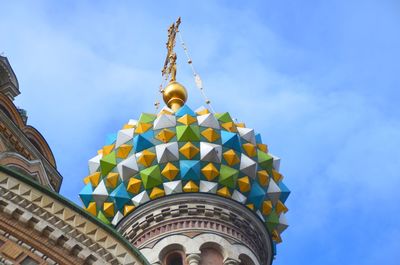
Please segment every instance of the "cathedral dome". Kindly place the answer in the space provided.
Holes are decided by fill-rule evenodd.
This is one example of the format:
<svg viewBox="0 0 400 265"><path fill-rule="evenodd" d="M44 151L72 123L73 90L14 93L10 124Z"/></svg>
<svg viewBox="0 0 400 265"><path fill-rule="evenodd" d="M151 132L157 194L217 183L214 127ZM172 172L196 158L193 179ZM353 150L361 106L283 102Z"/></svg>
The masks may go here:
<svg viewBox="0 0 400 265"><path fill-rule="evenodd" d="M287 226L285 215L287 209L284 204L290 192L282 181L283 177L279 172L279 159L269 153L267 145L263 144L260 135L242 123L236 123L228 113L210 113L205 107L194 111L186 104L174 111L166 106L157 114L142 113L138 120L131 120L116 134L108 139L106 144L89 162L89 175L84 180L85 185L80 193L80 197L87 211L96 216L105 223L116 226L122 219L137 208L161 197L179 193L207 193L226 198L233 203L239 203L252 210L265 225L275 243L281 242L280 234Z"/></svg>

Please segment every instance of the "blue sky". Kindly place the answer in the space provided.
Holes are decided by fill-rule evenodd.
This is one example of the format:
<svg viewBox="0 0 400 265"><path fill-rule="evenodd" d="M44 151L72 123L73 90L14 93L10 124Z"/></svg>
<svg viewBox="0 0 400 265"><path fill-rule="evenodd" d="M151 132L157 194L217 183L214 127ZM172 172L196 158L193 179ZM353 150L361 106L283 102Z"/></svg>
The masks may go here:
<svg viewBox="0 0 400 265"><path fill-rule="evenodd" d="M400 257L400 209L399 205L400 123L400 75L399 71L400 53L400 3L396 1L307 1L284 0L280 1L150 1L135 2L128 1L0 1L0 49L9 59L19 79L21 93L15 103L28 111L29 123L40 130L51 146L64 179L61 193L77 203L83 177L87 174L87 162L103 144L106 134L116 132L129 118L138 118L141 112L152 112L161 78L160 73L165 55L166 28L177 16L182 16L181 30L214 108L219 112L228 111L239 120L261 132L272 153L282 157L281 170L292 193L288 201L290 227L283 235L284 243L278 246L276 265L301 264L363 264L398 264ZM178 55L178 78L189 90L189 105L195 108L203 103L195 87L181 47L177 47Z"/></svg>

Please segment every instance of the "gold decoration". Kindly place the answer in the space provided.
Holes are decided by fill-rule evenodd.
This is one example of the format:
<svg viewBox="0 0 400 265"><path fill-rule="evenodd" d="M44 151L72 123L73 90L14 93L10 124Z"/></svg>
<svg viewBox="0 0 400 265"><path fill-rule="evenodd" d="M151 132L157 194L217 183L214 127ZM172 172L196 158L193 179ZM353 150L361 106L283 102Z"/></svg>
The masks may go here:
<svg viewBox="0 0 400 265"><path fill-rule="evenodd" d="M114 172L111 172L107 175L106 180L106 186L110 188L115 188L118 182L119 176L119 174Z"/></svg>
<svg viewBox="0 0 400 265"><path fill-rule="evenodd" d="M157 187L154 187L151 192L150 195L150 199L153 199L164 196L165 194L164 190Z"/></svg>
<svg viewBox="0 0 400 265"><path fill-rule="evenodd" d="M127 186L127 191L131 193L136 194L140 191L141 183L142 181L138 179L134 178L130 178L128 183Z"/></svg>
<svg viewBox="0 0 400 265"><path fill-rule="evenodd" d="M190 142L188 142L178 150L183 155L188 159L192 159L194 156L198 154L200 150L194 145Z"/></svg>
<svg viewBox="0 0 400 265"><path fill-rule="evenodd" d="M179 83L175 81L173 81L168 84L164 90L163 88L163 99L164 101L167 105L169 107L175 112L181 107L184 105L188 97L187 92L184 86Z"/></svg>
<svg viewBox="0 0 400 265"><path fill-rule="evenodd" d="M123 215L125 216L127 215L135 209L135 206L133 205L125 205L123 211Z"/></svg>
<svg viewBox="0 0 400 265"><path fill-rule="evenodd" d="M141 134L149 130L152 126L152 124L150 123L138 123L136 129L135 128L135 133Z"/></svg>
<svg viewBox="0 0 400 265"><path fill-rule="evenodd" d="M240 162L240 161L239 157L238 157L233 149L231 149L223 153L223 156L228 165L232 166Z"/></svg>
<svg viewBox="0 0 400 265"><path fill-rule="evenodd" d="M288 208L279 200L276 205L275 208L276 211L279 216L282 212L285 213L288 211Z"/></svg>
<svg viewBox="0 0 400 265"><path fill-rule="evenodd" d="M153 162L156 157L156 154L147 150L144 150L141 154L137 161L144 166L149 167Z"/></svg>
<svg viewBox="0 0 400 265"><path fill-rule="evenodd" d="M209 128L205 129L205 130L201 132L201 135L206 138L209 142L213 142L219 139L220 137L219 133L215 130L211 128Z"/></svg>
<svg viewBox="0 0 400 265"><path fill-rule="evenodd" d="M86 207L86 211L93 215L94 216L98 215L97 214L96 203L94 202L90 202L87 208Z"/></svg>
<svg viewBox="0 0 400 265"><path fill-rule="evenodd" d="M183 187L183 191L186 192L197 192L199 191L199 187L197 186L195 182L191 181L190 181Z"/></svg>
<svg viewBox="0 0 400 265"><path fill-rule="evenodd" d="M114 216L114 203L112 202L104 202L103 206L103 210L104 214L108 217L110 217Z"/></svg>
<svg viewBox="0 0 400 265"><path fill-rule="evenodd" d="M265 144L257 144L257 147L262 151L266 153L268 153L268 146Z"/></svg>
<svg viewBox="0 0 400 265"><path fill-rule="evenodd" d="M256 154L256 146L250 143L246 143L242 145L242 146L246 153L249 157L254 157Z"/></svg>
<svg viewBox="0 0 400 265"><path fill-rule="evenodd" d="M162 171L161 174L171 181L175 178L179 171L179 169L173 164L169 162L168 162Z"/></svg>
<svg viewBox="0 0 400 265"><path fill-rule="evenodd" d="M197 119L187 114L185 114L185 115L181 117L178 119L176 120L179 122L186 125L189 125L197 121Z"/></svg>
<svg viewBox="0 0 400 265"><path fill-rule="evenodd" d="M175 135L175 132L172 131L168 129L163 129L154 137L157 139L165 143L169 142Z"/></svg>
<svg viewBox="0 0 400 265"><path fill-rule="evenodd" d="M218 195L229 198L231 197L230 191L229 191L228 187L224 186L224 187L218 190L217 193Z"/></svg>
<svg viewBox="0 0 400 265"><path fill-rule="evenodd" d="M221 126L222 127L226 130L230 132L237 132L237 129L234 123L232 122L225 122L227 123L222 123Z"/></svg>
<svg viewBox="0 0 400 265"><path fill-rule="evenodd" d="M214 163L208 163L206 166L201 169L202 174L205 176L208 181L211 181L217 177L219 173L218 169L212 164Z"/></svg>
<svg viewBox="0 0 400 265"><path fill-rule="evenodd" d="M93 187L97 187L98 183L100 182L100 178L101 174L100 172L96 172L90 175L85 178L84 177L84 181L85 185L89 183L89 181L90 181Z"/></svg>
<svg viewBox="0 0 400 265"><path fill-rule="evenodd" d="M279 182L283 179L283 175L278 172L279 171L273 170L272 169L273 173L273 178L275 182Z"/></svg>
<svg viewBox="0 0 400 265"><path fill-rule="evenodd" d="M166 44L167 50L167 54L164 65L162 71L162 75L166 80L170 77L169 83L165 89L162 89L163 97L164 102L175 112L181 107L183 106L187 99L187 93L185 88L180 84L176 80L176 71L177 73L176 62L177 56L174 50L176 39L176 35L179 30L179 26L181 22L180 16L176 22L171 25L168 30L168 39Z"/></svg>
<svg viewBox="0 0 400 265"><path fill-rule="evenodd" d="M124 144L123 144L117 149L116 156L118 158L125 159L129 154L133 147L132 145Z"/></svg>
<svg viewBox="0 0 400 265"><path fill-rule="evenodd" d="M207 109L202 109L204 110L197 111L196 114L199 115L204 115L209 113L211 112Z"/></svg>
<svg viewBox="0 0 400 265"><path fill-rule="evenodd" d="M262 213L265 215L267 215L271 213L272 209L272 202L269 200L265 200L267 201L263 201L262 208Z"/></svg>
<svg viewBox="0 0 400 265"><path fill-rule="evenodd" d="M264 186L264 187L268 185L269 181L269 175L267 171L265 170L261 170L257 172L258 178L258 182L259 180L260 185Z"/></svg>
<svg viewBox="0 0 400 265"><path fill-rule="evenodd" d="M238 183L239 189L241 192L246 192L250 191L251 187L250 180L248 176L244 176L244 177L238 179Z"/></svg>
<svg viewBox="0 0 400 265"><path fill-rule="evenodd" d="M102 151L103 156L108 155L113 150L114 146L114 144L110 145L108 145L103 147L103 153Z"/></svg>

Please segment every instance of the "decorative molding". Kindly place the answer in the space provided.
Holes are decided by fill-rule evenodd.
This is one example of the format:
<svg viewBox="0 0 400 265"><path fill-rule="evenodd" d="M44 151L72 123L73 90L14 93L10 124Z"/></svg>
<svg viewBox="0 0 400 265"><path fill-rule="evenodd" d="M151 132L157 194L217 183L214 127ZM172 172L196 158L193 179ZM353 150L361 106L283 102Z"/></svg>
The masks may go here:
<svg viewBox="0 0 400 265"><path fill-rule="evenodd" d="M177 235L184 235L189 238L196 238L195 234L214 234L222 237L232 244L242 244L248 246L264 264L270 264L272 259L272 243L270 237L261 220L251 211L242 205L218 196L211 195L203 193L199 193L194 196L190 194L179 194L163 197L140 206L117 225L117 230L135 246L140 249L149 248L159 241L166 237Z"/></svg>
<svg viewBox="0 0 400 265"><path fill-rule="evenodd" d="M139 254L131 250L129 245L120 240L117 236L102 228L104 225L98 223L99 221L93 221L87 218L86 214L82 214L83 210L76 211L78 207L70 207L71 203L65 203L63 199L58 195L50 196L42 191L17 178L6 172L0 172L0 212L12 217L17 220L16 225L20 227L17 223L21 222L26 227L30 227L32 232L34 231L46 236L50 240L58 244L63 248L73 252L83 260L93 259L94 264L147 264L147 261ZM59 196L60 200L54 197Z"/></svg>

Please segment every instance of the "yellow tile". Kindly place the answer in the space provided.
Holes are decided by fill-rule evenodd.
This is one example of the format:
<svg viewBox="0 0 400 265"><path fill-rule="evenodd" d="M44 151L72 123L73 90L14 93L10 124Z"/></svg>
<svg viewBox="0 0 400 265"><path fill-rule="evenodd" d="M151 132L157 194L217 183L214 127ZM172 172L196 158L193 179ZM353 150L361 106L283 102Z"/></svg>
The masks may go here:
<svg viewBox="0 0 400 265"><path fill-rule="evenodd" d="M151 192L150 195L150 199L153 199L164 196L165 194L164 190L157 187L154 187Z"/></svg>
<svg viewBox="0 0 400 265"><path fill-rule="evenodd" d="M260 185L264 186L264 187L268 185L269 181L269 175L267 171L265 170L261 170L257 172L258 180L260 184Z"/></svg>
<svg viewBox="0 0 400 265"><path fill-rule="evenodd" d="M136 133L140 134L145 132L149 130L152 126L152 124L150 123L138 123L136 129L135 128L135 133Z"/></svg>
<svg viewBox="0 0 400 265"><path fill-rule="evenodd" d="M184 192L197 192L199 191L199 187L197 186L195 182L191 181L189 181L183 188Z"/></svg>
<svg viewBox="0 0 400 265"><path fill-rule="evenodd" d="M187 142L186 144L179 149L179 152L186 157L186 158L191 159L196 155L198 154L200 150L194 145L190 142Z"/></svg>
<svg viewBox="0 0 400 265"><path fill-rule="evenodd" d="M112 202L104 202L103 207L103 211L105 215L105 216L110 217L114 216L114 203Z"/></svg>
<svg viewBox="0 0 400 265"><path fill-rule="evenodd" d="M231 149L223 153L223 156L226 162L231 166L236 164L240 162L240 161L239 157L238 157L233 149Z"/></svg>
<svg viewBox="0 0 400 265"><path fill-rule="evenodd" d="M126 124L121 128L124 129L128 129L135 128L135 125Z"/></svg>
<svg viewBox="0 0 400 265"><path fill-rule="evenodd" d="M136 194L140 191L141 185L141 180L134 178L130 178L128 183L127 186L127 191L131 193Z"/></svg>
<svg viewBox="0 0 400 265"><path fill-rule="evenodd" d="M135 206L133 205L124 205L123 214L125 216L127 215L135 209Z"/></svg>
<svg viewBox="0 0 400 265"><path fill-rule="evenodd" d="M106 180L106 186L110 188L115 188L118 182L119 176L119 174L114 172L111 172L107 175Z"/></svg>
<svg viewBox="0 0 400 265"><path fill-rule="evenodd" d="M201 169L202 174L205 176L208 181L210 181L214 179L218 176L219 172L217 168L212 164L214 163L208 163L206 166Z"/></svg>
<svg viewBox="0 0 400 265"><path fill-rule="evenodd" d="M278 172L279 171L273 170L273 178L275 182L279 182L283 179L283 175Z"/></svg>
<svg viewBox="0 0 400 265"><path fill-rule="evenodd" d="M97 153L98 155L103 154L103 149L101 149L97 151Z"/></svg>
<svg viewBox="0 0 400 265"><path fill-rule="evenodd" d="M84 179L84 183L87 184L88 184L90 181L93 187L97 187L97 186L100 181L101 174L100 172L96 172L90 175L85 178Z"/></svg>
<svg viewBox="0 0 400 265"><path fill-rule="evenodd" d="M172 131L168 129L163 129L154 137L157 139L165 143L169 142L175 135L175 132Z"/></svg>
<svg viewBox="0 0 400 265"><path fill-rule="evenodd" d="M262 208L262 214L267 215L271 213L272 209L272 202L269 200L265 200L267 201L263 201Z"/></svg>
<svg viewBox="0 0 400 265"><path fill-rule="evenodd" d="M226 186L222 188L217 191L217 194L221 196L230 198L231 196L229 189Z"/></svg>
<svg viewBox="0 0 400 265"><path fill-rule="evenodd" d="M272 240L277 243L281 243L282 241L281 237L277 230L273 230L272 235Z"/></svg>
<svg viewBox="0 0 400 265"><path fill-rule="evenodd" d="M222 127L226 130L230 132L237 132L236 126L235 126L234 122L228 122L221 124L221 128Z"/></svg>
<svg viewBox="0 0 400 265"><path fill-rule="evenodd" d="M288 209L281 201L278 201L275 207L275 209L278 215L280 215L282 212L285 213L289 210Z"/></svg>
<svg viewBox="0 0 400 265"><path fill-rule="evenodd" d="M254 204L248 204L246 205L249 209L254 210Z"/></svg>
<svg viewBox="0 0 400 265"><path fill-rule="evenodd" d="M110 145L107 145L103 147L103 153L102 151L103 156L107 155L107 154L111 153L112 149L113 151L114 145L114 144Z"/></svg>
<svg viewBox="0 0 400 265"><path fill-rule="evenodd" d="M198 115L204 115L209 113L211 112L207 109L204 109L195 113Z"/></svg>
<svg viewBox="0 0 400 265"><path fill-rule="evenodd" d="M262 151L266 153L268 153L268 146L265 144L257 144L257 147Z"/></svg>
<svg viewBox="0 0 400 265"><path fill-rule="evenodd" d="M173 115L173 112L171 112L165 109L161 110L157 115L158 116L160 116L164 114L171 115Z"/></svg>
<svg viewBox="0 0 400 265"><path fill-rule="evenodd" d="M156 154L147 150L144 150L141 154L137 161L138 161L138 163L142 164L142 165L147 167L151 165L156 157Z"/></svg>
<svg viewBox="0 0 400 265"><path fill-rule="evenodd" d="M241 192L246 192L250 191L251 187L250 180L248 176L244 176L244 177L238 179L238 183L239 189Z"/></svg>
<svg viewBox="0 0 400 265"><path fill-rule="evenodd" d="M94 202L90 202L87 208L86 207L86 211L93 215L93 216L97 216L97 212L96 203Z"/></svg>
<svg viewBox="0 0 400 265"><path fill-rule="evenodd" d="M162 171L161 174L171 181L175 178L179 171L179 169L173 164L169 162L168 162Z"/></svg>
<svg viewBox="0 0 400 265"><path fill-rule="evenodd" d="M236 127L242 128L246 128L246 127L245 123L241 122L239 123L235 123Z"/></svg>
<svg viewBox="0 0 400 265"><path fill-rule="evenodd" d="M246 153L249 157L254 157L256 154L256 146L250 143L246 143L242 145L242 146Z"/></svg>
<svg viewBox="0 0 400 265"><path fill-rule="evenodd" d="M117 158L125 159L129 154L132 149L133 146L131 145L126 144L122 144L117 150L116 155Z"/></svg>
<svg viewBox="0 0 400 265"><path fill-rule="evenodd" d="M176 120L179 122L186 125L189 125L197 121L197 119L187 114L185 114L185 115L181 117L178 119Z"/></svg>
<svg viewBox="0 0 400 265"><path fill-rule="evenodd" d="M201 132L201 135L206 138L209 142L213 142L219 139L220 137L219 133L215 130L211 128L209 128L205 129L205 130Z"/></svg>

